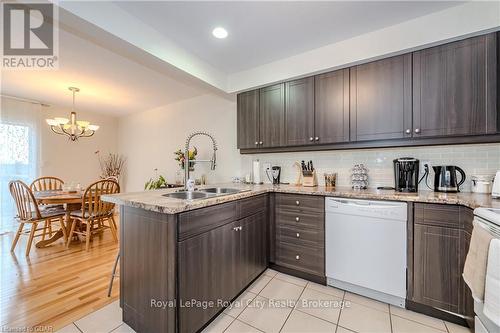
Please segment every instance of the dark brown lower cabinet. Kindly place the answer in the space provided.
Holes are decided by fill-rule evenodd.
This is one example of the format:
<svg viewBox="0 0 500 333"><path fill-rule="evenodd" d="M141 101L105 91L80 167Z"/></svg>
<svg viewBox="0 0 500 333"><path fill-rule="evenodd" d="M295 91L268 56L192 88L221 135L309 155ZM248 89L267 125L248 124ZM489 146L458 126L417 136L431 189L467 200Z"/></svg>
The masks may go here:
<svg viewBox="0 0 500 333"><path fill-rule="evenodd" d="M414 207L413 246L413 255L412 288L408 293L410 301L427 306L463 315L469 322L473 317L473 303L470 291L462 278L463 269L470 242L473 215L471 209L464 207L453 205L427 204L416 203Z"/></svg>
<svg viewBox="0 0 500 333"><path fill-rule="evenodd" d="M179 298L180 302L179 315L179 332L196 332L201 328L218 312L242 290L267 267L266 244L266 214L266 210L211 230L195 237L179 242L179 258L178 262L179 276ZM194 300L201 303L193 303Z"/></svg>
<svg viewBox="0 0 500 333"><path fill-rule="evenodd" d="M415 224L414 229L414 291L413 295L414 301L423 304L458 313L459 307L459 294L461 284L460 257L460 230L443 227Z"/></svg>

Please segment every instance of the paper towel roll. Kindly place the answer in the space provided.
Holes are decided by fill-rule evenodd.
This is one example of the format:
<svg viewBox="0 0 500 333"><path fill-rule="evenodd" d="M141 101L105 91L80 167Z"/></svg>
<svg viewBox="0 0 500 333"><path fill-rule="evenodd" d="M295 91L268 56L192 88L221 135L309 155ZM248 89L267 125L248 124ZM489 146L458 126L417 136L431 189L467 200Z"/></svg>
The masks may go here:
<svg viewBox="0 0 500 333"><path fill-rule="evenodd" d="M256 184L260 184L262 183L260 173L260 161L258 160L254 160L253 163L253 169L252 167L253 173L253 183Z"/></svg>

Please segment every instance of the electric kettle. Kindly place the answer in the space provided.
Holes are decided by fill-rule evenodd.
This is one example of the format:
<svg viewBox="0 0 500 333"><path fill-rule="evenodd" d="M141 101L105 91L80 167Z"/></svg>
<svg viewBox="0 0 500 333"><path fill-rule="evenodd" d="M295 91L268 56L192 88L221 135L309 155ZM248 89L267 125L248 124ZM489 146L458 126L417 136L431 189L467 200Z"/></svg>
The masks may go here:
<svg viewBox="0 0 500 333"><path fill-rule="evenodd" d="M432 166L435 174L434 183L434 191L439 192L449 192L454 193L459 192L459 187L465 182L466 178L466 174L462 169L457 166L451 166ZM461 176L460 182L457 181L457 171Z"/></svg>

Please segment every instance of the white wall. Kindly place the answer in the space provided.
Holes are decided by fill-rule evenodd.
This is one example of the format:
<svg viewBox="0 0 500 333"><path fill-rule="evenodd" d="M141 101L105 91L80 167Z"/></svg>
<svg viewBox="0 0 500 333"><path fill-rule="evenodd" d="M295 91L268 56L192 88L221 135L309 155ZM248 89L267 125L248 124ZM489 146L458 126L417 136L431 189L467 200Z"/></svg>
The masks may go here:
<svg viewBox="0 0 500 333"><path fill-rule="evenodd" d="M146 181L155 174L154 169L158 168L158 173L164 175L169 183L175 182L175 174L180 168L174 158L174 151L184 147L187 135L195 131L207 131L214 135L218 143L217 160L218 164L216 170L212 171L205 165L200 164L196 166L195 177L199 177L202 173L206 174L209 183L230 181L232 177L239 174L240 166L240 156L236 146L236 103L235 96L220 96L212 94L207 94L162 107L126 116L119 119L118 133L119 151L128 158L123 183L125 191L133 191L142 190ZM198 148L198 159L210 159L212 152L208 137L198 137L193 139L192 144Z"/></svg>
<svg viewBox="0 0 500 333"><path fill-rule="evenodd" d="M100 126L99 130L90 138L82 138L75 142L70 141L66 136L58 135L54 134L46 124L44 119L56 117L69 117L70 109L54 106L42 108L41 140L40 171L40 176L56 176L67 182L73 181L78 182L85 186L98 179L100 175L100 169L96 151L106 154L110 152L117 152L117 128L118 118L100 114L81 111L77 111L77 119L82 120L87 120L92 123Z"/></svg>

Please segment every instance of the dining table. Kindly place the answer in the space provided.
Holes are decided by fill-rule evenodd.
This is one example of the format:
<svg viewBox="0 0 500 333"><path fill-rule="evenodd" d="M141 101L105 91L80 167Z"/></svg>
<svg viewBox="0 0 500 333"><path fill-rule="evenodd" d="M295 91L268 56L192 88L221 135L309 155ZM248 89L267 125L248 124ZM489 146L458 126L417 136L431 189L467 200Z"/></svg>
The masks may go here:
<svg viewBox="0 0 500 333"><path fill-rule="evenodd" d="M65 212L65 218L60 229L53 234L50 238L39 241L34 245L38 248L46 247L64 236L64 234L68 235L70 230L69 229L71 225L70 220L70 212L81 209L83 191L80 190L76 191L50 190L48 191L36 191L33 193L36 201L40 205L63 205ZM61 229L65 227L66 233Z"/></svg>

